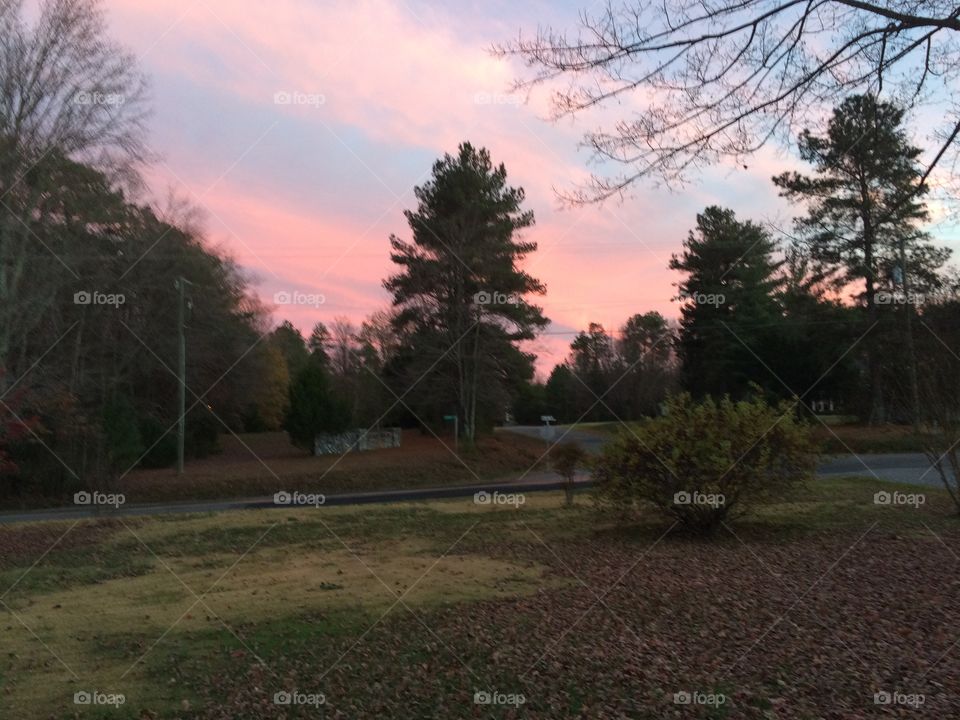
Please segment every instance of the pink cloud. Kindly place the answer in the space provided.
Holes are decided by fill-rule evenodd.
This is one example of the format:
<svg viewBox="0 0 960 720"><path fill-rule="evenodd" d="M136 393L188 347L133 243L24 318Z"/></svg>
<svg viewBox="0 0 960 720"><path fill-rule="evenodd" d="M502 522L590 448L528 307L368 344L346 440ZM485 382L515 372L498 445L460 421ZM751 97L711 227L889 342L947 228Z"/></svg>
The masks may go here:
<svg viewBox="0 0 960 720"><path fill-rule="evenodd" d="M211 234L223 239L240 262L258 272L265 299L287 286L324 295L328 301L320 307L282 307L276 316L293 318L302 329L342 313L355 321L388 301L378 282L391 271L387 238L391 232L410 237L400 210L414 206L409 187L380 187L376 179L399 166L427 173L423 158L453 151L465 138L490 149L495 161L506 163L512 183L524 186L539 223L528 235L541 245L526 265L548 285L545 309L558 326L581 328L595 320L614 330L632 313L654 310L676 316L674 277L665 266L703 206L731 197L729 168L708 173L708 181L680 195L644 188L625 203L558 212L553 190L585 181L589 174L575 148L583 126L542 123L544 93L534 94L531 106L505 94L518 69L488 55L487 44L505 37L498 20L479 16L476 9L451 8L415 15L404 3L370 0L318 4L302 0L239 4L222 0L208 0L188 5L172 0L118 0L109 9L118 38L144 55L145 68L170 82L210 88L209 107L203 106L202 127L170 129L177 147L164 148L172 170L211 211ZM318 153L323 142L359 165L370 183L369 197L358 197L349 206L335 198L323 203L292 199L295 180L275 169L254 193L244 179L265 170L245 146L236 148L237 164L208 193L207 186L227 169L210 165L201 140L238 119L224 113L214 99L224 94L277 122L270 141L281 142L290 124L315 128L318 148L302 148L303 155ZM736 183L747 181L752 193L737 210L745 216L777 199L768 187L775 160L764 157L749 171L736 171ZM544 337L541 370L563 358L571 337L555 335ZM354 146L356 136L395 150L374 158ZM301 94L304 103L275 104L275 93ZM326 183L335 191L340 167L330 166ZM157 108L157 123L170 122L171 108ZM465 41L483 35L489 29L487 42ZM178 181L159 167L156 176Z"/></svg>

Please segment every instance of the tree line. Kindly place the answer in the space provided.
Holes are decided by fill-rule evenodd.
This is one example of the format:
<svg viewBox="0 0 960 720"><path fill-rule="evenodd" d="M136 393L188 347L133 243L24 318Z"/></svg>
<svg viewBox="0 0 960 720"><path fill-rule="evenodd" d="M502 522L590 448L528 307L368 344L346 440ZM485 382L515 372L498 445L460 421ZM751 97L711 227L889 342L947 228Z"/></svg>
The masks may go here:
<svg viewBox="0 0 960 720"><path fill-rule="evenodd" d="M562 421L632 419L653 414L670 392L679 387L697 396L744 398L758 389L772 398L797 398L808 409L818 402L871 423L923 423L938 395L917 367L948 362L957 332L948 320L956 306L957 278L945 269L950 249L937 245L923 227L929 219L918 149L909 142L902 108L868 94L848 97L834 111L822 135L806 129L799 137L800 155L811 167L810 175L792 171L773 177L774 184L801 212L791 230L778 233L752 221L739 219L732 210L713 206L704 210L668 267L682 274L677 286L681 307L679 324L671 328L658 314L634 315L614 340L600 325L592 324L572 341L569 358L554 369L546 383L528 389L515 411L526 423L548 413ZM629 349L643 320L646 340L667 337L657 353L641 353L647 365L634 363Z"/></svg>
<svg viewBox="0 0 960 720"><path fill-rule="evenodd" d="M820 406L873 423L925 421L932 390L924 387L918 368L952 347L940 342L954 331L945 323L958 286L945 267L950 250L935 243L923 227L929 220L918 150L909 141L903 108L870 95L853 95L835 108L822 134L806 130L799 136L800 154L810 173L782 172L771 181L799 210L792 229L777 231L715 206L704 209L668 266L682 278L676 284L681 319L674 325L657 312L637 313L613 333L594 322L574 337L567 356L542 383L534 380L533 360L522 345L547 324L528 297L546 290L518 264L535 246L513 236L533 223L532 213L521 211L522 191L506 188L503 166L493 167L487 152L465 145L436 163L432 180L417 191L418 210L406 212L414 241L391 238L398 273L384 281L395 301L382 328L391 335L394 354L375 365L361 363L370 391L357 393L357 379L348 380L342 361L333 373L335 385L348 389L343 400L375 397L389 408L383 418L351 416L355 425L386 419L440 430L445 416L457 415L468 443L479 431L501 422L539 423L544 415L562 422L630 420L657 415L668 395L686 390L696 397L746 398L759 392L772 400L795 399L809 412ZM363 343L356 339L352 357L363 357Z"/></svg>
<svg viewBox="0 0 960 720"><path fill-rule="evenodd" d="M283 429L306 450L317 433L394 423L438 433L456 416L465 447L508 417L530 423L547 414L567 422L657 416L668 396L683 389L697 396L796 398L806 407L821 399L871 422L955 422L953 374L923 369L951 367L957 342L956 284L943 269L949 253L926 234L925 172L904 126L904 109L868 93L846 97L835 109L824 132L800 134L800 151L810 173L783 173L772 180L800 212L792 230L781 234L720 207L706 207L669 265L678 274L679 324L653 312L634 314L614 333L593 323L572 340L569 357L540 383L528 344L550 323L538 301L547 287L522 267L538 246L523 235L536 221L523 192L485 149L466 142L434 163L430 180L415 189L416 207L405 212L409 238L389 237L393 273L382 281L392 303L355 326L342 317L316 326L307 338L288 321L275 326L244 273L205 237L196 209L183 202L149 203L139 170L150 159L144 141L144 81L131 57L107 39L100 6L92 0L49 0L31 26L16 3L0 5L0 381L0 470L4 494L54 497L76 486L113 483L136 467L171 465L175 453L181 291L186 361L187 453L194 457L213 452L221 433Z"/></svg>

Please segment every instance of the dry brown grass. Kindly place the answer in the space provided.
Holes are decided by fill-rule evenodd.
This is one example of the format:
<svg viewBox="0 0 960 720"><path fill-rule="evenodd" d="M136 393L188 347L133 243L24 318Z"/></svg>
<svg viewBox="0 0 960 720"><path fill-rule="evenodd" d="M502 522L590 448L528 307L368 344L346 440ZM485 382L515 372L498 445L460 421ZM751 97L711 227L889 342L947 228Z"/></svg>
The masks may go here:
<svg viewBox="0 0 960 720"><path fill-rule="evenodd" d="M265 496L283 490L314 491L328 494L381 489L399 489L476 483L527 470L536 463L544 449L540 441L510 433L499 433L482 438L475 449L454 454L452 439L425 435L415 430L405 430L400 448L351 453L344 456L312 457L291 445L283 432L224 436L222 452L208 458L189 462L182 477L171 469L138 470L121 479L118 490L126 495L127 502L135 503Z"/></svg>
<svg viewBox="0 0 960 720"><path fill-rule="evenodd" d="M104 554L113 547L139 555L151 567L138 574L43 591L24 582L5 598L3 632L4 659L0 664L0 676L5 680L0 717L67 717L73 692L86 688L122 688L132 708L170 704L164 682L136 665L139 658L153 662L179 645L231 627L233 633L286 618L337 616L349 612L367 624L393 606L399 593L408 607L424 610L464 602L530 594L542 587L558 587L565 583L544 577L546 567L530 561L514 561L473 552L441 555L434 540L415 536L370 542L347 535L347 545L339 544L324 528L312 526L316 511L300 509L276 515L250 511L147 521L128 528L113 527L113 535L99 537ZM188 538L251 529L257 537L276 524L314 528L296 535L300 541L271 546L263 541L242 554L224 549L211 551L205 546L193 555ZM323 509L329 523L367 515L367 507ZM488 516L491 511L463 500L443 504L457 510ZM99 525L85 522L73 530L83 539ZM95 554L77 562L97 562ZM445 535L442 546L452 541Z"/></svg>

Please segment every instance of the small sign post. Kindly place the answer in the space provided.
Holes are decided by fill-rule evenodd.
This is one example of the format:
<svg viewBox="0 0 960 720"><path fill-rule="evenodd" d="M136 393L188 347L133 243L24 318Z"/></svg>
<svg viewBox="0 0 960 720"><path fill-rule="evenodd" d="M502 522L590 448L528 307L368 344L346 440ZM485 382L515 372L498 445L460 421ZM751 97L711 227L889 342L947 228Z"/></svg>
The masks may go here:
<svg viewBox="0 0 960 720"><path fill-rule="evenodd" d="M551 423L556 422L555 417L550 415L541 415L541 421L545 424L541 430L541 437L548 441L553 439L555 433Z"/></svg>

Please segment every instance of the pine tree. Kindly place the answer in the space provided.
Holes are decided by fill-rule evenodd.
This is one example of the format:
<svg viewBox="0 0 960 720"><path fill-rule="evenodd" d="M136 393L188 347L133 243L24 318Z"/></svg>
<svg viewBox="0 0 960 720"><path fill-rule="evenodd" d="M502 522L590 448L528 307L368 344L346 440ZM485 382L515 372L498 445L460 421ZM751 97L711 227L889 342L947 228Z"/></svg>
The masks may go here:
<svg viewBox="0 0 960 720"><path fill-rule="evenodd" d="M696 229L688 234L682 255L671 257L670 269L686 273L685 279L678 283L679 299L683 302L678 349L685 387L696 396L730 394L735 397L744 395L752 382L782 395L785 390L775 375L768 339L775 330L781 318L775 295L780 282L776 274L780 265L773 257L777 245L766 230L750 221L738 221L733 211L711 205L698 215Z"/></svg>
<svg viewBox="0 0 960 720"><path fill-rule="evenodd" d="M407 402L428 410L435 421L437 413L457 409L466 442L473 443L480 420L500 416L509 406L509 393L515 377L531 374L532 357L517 348L518 341L532 339L547 322L540 307L527 302L526 295L545 293L545 286L517 266L524 257L537 249L536 243L517 239L517 233L533 225L533 212L522 208L524 191L507 185L504 165L494 166L486 149L477 150L464 142L455 157L448 154L434 164L432 177L424 186L415 188L418 210L404 212L413 235L411 243L391 235L392 259L400 271L386 279L383 286L393 294L395 328L411 331L412 361L407 369L407 389L413 387Z"/></svg>
<svg viewBox="0 0 960 720"><path fill-rule="evenodd" d="M884 422L887 412L883 388L883 346L880 328L883 298L878 296L886 275L899 265L899 276L934 281L935 269L947 259L944 250L932 247L917 226L929 217L922 198L928 189L919 183L921 172L917 161L922 151L910 144L903 126L904 110L868 94L849 97L834 110L825 135L819 136L805 130L800 137L800 156L814 167L814 176L786 172L772 179L784 197L807 204L807 215L796 220L803 240L809 246L812 256L832 273L838 288L863 283L863 292L856 297L867 316L866 339L871 423ZM900 282L905 295L912 290L907 282ZM914 376L915 368L911 359L907 374ZM904 309L908 324L911 311L908 303ZM906 344L912 345L912 334L907 331ZM912 394L916 399L916 383L914 378ZM914 418L919 409L913 401Z"/></svg>
<svg viewBox="0 0 960 720"><path fill-rule="evenodd" d="M317 357L311 357L296 376L290 388L290 399L284 425L293 444L313 453L315 437L320 433L339 433L348 429L350 420L350 409L348 403L336 392L325 364Z"/></svg>

